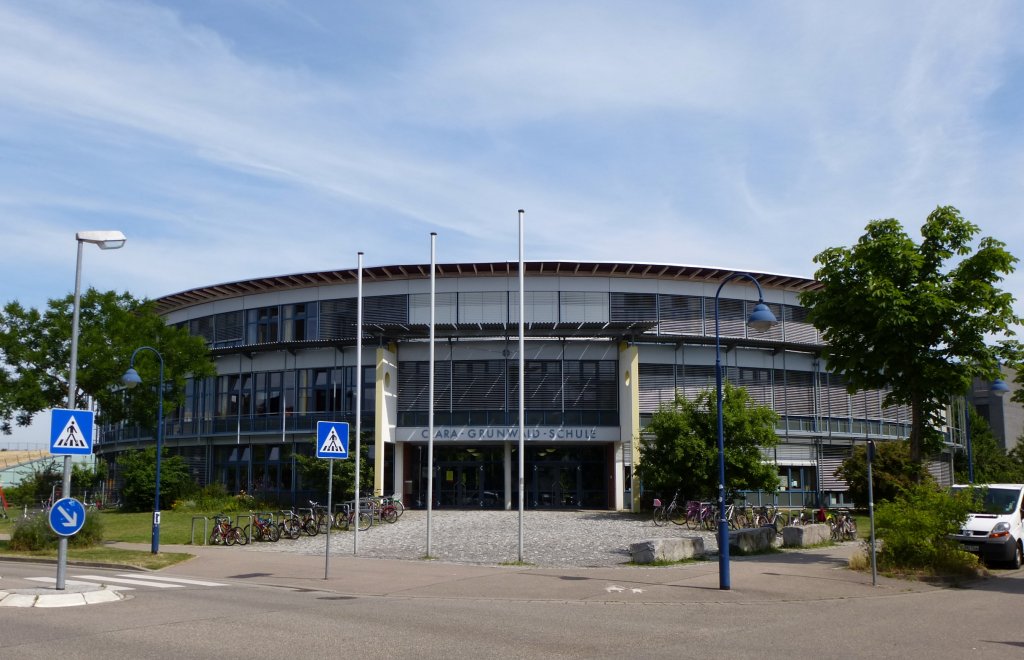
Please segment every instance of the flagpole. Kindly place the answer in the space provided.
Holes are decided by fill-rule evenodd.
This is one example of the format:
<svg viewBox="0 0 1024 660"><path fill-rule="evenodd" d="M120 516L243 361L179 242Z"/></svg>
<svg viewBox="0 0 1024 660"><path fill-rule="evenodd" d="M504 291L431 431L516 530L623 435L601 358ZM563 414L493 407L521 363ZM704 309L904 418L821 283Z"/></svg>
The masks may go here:
<svg viewBox="0 0 1024 660"><path fill-rule="evenodd" d="M435 249L437 233L431 231L430 238L430 303L429 326L428 400L428 448L427 463L428 467L427 488L427 521L426 544L426 557L431 557L431 546L433 491L434 407L434 374L435 352L435 275L436 271L435 260Z"/></svg>
<svg viewBox="0 0 1024 660"><path fill-rule="evenodd" d="M360 499L360 471L361 453L360 449L361 423L361 401L362 397L361 386L361 375L362 361L361 357L362 345L362 325L363 303L362 282L363 254L361 250L357 255L357 312L356 335L355 412L355 518L353 541L353 555L358 554L359 536L359 516L361 512Z"/></svg>
<svg viewBox="0 0 1024 660"><path fill-rule="evenodd" d="M518 561L524 562L523 542L524 530L524 497L525 445L524 441L525 427L525 362L524 311L524 212L521 208L518 212L519 224L519 260L518 265L519 287L519 339L518 343L519 351L519 438L518 465L519 479L518 483L519 497L518 540Z"/></svg>

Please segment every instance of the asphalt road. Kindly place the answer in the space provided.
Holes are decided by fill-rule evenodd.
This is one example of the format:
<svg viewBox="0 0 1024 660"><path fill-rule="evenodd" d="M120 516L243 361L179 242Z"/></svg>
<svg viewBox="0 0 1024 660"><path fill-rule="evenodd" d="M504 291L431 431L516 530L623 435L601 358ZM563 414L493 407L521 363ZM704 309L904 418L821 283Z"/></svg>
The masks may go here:
<svg viewBox="0 0 1024 660"><path fill-rule="evenodd" d="M243 658L264 657L315 658L354 654L361 658L849 658L854 657L1003 658L1024 656L1021 607L1024 602L1024 571L999 573L998 577L957 588L884 579L874 588L869 577L843 568L847 547L733 560L731 591L718 590L717 563L706 562L674 567L545 568L526 566L487 566L346 557L331 558L330 578L325 580L323 558L223 548L204 548L198 558L155 575L216 582L224 586L136 587L120 602L72 608L3 608L0 612L0 659L61 658ZM16 582L35 575L52 575L54 566L0 561L0 582ZM70 566L69 579L81 574L119 579L120 571Z"/></svg>

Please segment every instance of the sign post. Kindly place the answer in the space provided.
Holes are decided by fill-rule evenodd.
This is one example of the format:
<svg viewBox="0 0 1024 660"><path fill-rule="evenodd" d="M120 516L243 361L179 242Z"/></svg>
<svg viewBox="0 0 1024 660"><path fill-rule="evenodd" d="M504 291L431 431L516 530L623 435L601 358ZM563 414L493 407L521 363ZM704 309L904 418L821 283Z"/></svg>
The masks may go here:
<svg viewBox="0 0 1024 660"><path fill-rule="evenodd" d="M330 458L328 480L328 488L327 511L328 520L327 535L325 543L325 581L329 576L330 534L333 523L332 510L333 484L333 463L335 458L348 459L349 433L349 425L345 422L318 421L317 426L316 458ZM356 525L358 525L358 510L356 516Z"/></svg>
<svg viewBox="0 0 1024 660"><path fill-rule="evenodd" d="M86 410L66 409L54 408L51 413L50 454L64 456L64 465L62 487L62 495L66 498L60 501L65 503L71 489L71 455L91 455L93 450L93 428L94 412ZM57 508L55 505L51 510L51 528L59 534L57 575L55 588L64 591L65 585L67 558L67 537L79 531L81 524L67 535L57 529L68 529L67 520L58 520L55 526L53 516ZM81 510L80 518L83 525L85 516L84 507L74 499L70 501L76 503ZM63 510L68 512L71 517L77 509L68 503Z"/></svg>

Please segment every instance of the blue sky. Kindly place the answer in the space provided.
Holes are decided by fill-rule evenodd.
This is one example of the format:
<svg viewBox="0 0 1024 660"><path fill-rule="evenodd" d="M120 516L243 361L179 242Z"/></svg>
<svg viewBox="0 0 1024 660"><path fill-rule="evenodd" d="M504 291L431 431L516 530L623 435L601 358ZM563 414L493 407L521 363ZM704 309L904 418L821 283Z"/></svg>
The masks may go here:
<svg viewBox="0 0 1024 660"><path fill-rule="evenodd" d="M39 307L73 289L76 230L121 229L130 239L122 251L84 253L84 284L152 298L190 288L253 277L355 266L358 250L368 265L429 262L429 232L437 231L437 261L517 259L517 208L526 209L526 258L665 262L813 276L813 256L826 247L853 244L871 219L896 217L913 233L936 205L950 204L1024 258L1024 62L1024 10L1016 3L903 2L820 3L806 2L350 2L338 0L0 1L0 221L4 237L0 298ZM1003 285L1019 299L1024 298L1024 274L1015 272Z"/></svg>

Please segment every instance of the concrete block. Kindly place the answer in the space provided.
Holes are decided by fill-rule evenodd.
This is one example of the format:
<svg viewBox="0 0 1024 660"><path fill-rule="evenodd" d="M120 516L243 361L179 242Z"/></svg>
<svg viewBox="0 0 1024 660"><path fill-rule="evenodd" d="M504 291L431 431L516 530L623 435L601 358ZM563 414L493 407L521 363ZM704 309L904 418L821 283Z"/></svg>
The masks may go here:
<svg viewBox="0 0 1024 660"><path fill-rule="evenodd" d="M659 538L644 540L630 544L629 548L633 563L652 563L658 561L678 561L704 555L704 543L701 537L674 537L672 538Z"/></svg>
<svg viewBox="0 0 1024 660"><path fill-rule="evenodd" d="M784 547L805 547L818 545L830 541L830 529L828 525L817 523L804 526L790 526L784 527L782 531Z"/></svg>
<svg viewBox="0 0 1024 660"><path fill-rule="evenodd" d="M774 547L776 540L776 533L774 527L766 526L764 527L735 530L729 532L729 540L730 550L735 550L743 554L754 554L767 551Z"/></svg>

